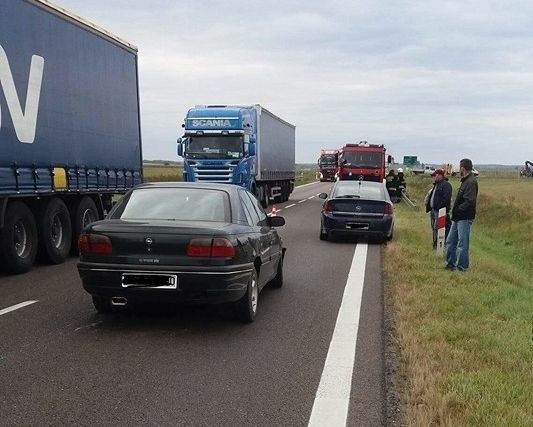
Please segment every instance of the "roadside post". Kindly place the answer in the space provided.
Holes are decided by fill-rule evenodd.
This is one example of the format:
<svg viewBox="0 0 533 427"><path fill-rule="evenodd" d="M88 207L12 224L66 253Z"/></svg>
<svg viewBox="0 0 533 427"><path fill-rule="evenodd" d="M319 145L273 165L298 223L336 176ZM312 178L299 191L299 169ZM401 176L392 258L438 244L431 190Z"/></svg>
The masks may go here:
<svg viewBox="0 0 533 427"><path fill-rule="evenodd" d="M446 208L441 208L438 213L437 228L437 256L444 256L445 237L446 217Z"/></svg>

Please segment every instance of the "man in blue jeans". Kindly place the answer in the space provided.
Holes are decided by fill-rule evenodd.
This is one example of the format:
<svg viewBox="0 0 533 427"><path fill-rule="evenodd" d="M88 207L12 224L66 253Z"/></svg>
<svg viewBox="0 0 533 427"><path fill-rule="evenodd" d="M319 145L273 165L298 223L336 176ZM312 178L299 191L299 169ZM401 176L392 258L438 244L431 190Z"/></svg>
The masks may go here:
<svg viewBox="0 0 533 427"><path fill-rule="evenodd" d="M452 224L446 241L447 253L447 263L445 268L449 270L467 271L469 267L469 247L470 231L476 212L476 203L478 191L478 183L476 178L472 172L473 166L471 159L465 159L460 160L460 166L461 184L456 197L452 212Z"/></svg>

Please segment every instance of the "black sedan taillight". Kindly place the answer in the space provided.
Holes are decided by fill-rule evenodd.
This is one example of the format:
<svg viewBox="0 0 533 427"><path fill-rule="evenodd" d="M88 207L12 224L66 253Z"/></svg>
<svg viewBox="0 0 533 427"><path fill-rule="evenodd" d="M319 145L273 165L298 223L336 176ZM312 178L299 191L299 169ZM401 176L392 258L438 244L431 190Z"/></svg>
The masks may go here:
<svg viewBox="0 0 533 427"><path fill-rule="evenodd" d="M196 238L191 240L187 248L187 255L191 257L224 257L231 258L235 256L235 248L227 238Z"/></svg>
<svg viewBox="0 0 533 427"><path fill-rule="evenodd" d="M79 238L78 243L78 247L81 254L112 254L112 245L111 240L107 236L92 234L82 234Z"/></svg>
<svg viewBox="0 0 533 427"><path fill-rule="evenodd" d="M326 212L331 213L333 210L333 206L332 202L328 201L324 203L323 207L323 211Z"/></svg>
<svg viewBox="0 0 533 427"><path fill-rule="evenodd" d="M394 211L393 205L389 203L385 203L384 208L384 214L389 215L393 215L393 211Z"/></svg>

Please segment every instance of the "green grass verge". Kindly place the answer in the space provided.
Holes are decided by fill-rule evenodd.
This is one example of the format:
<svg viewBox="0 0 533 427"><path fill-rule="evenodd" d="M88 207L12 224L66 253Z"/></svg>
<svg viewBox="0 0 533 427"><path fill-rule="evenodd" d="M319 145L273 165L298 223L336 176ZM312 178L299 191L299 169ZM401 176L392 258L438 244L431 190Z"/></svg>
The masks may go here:
<svg viewBox="0 0 533 427"><path fill-rule="evenodd" d="M162 165L163 166L155 165L144 165L143 170L144 180L147 182L161 182L178 181L182 181L182 167L178 166Z"/></svg>
<svg viewBox="0 0 533 427"><path fill-rule="evenodd" d="M403 375L405 379L406 424L416 425L533 425L533 306L533 181L486 176L479 178L478 214L472 229L471 250L471 270L466 273L444 271L444 259L437 257L431 247L431 233L428 216L423 210L413 211L403 204L397 205L395 239L384 250L385 285L388 305L396 315L395 336L403 363ZM420 202L432 181L423 177L411 177L408 182L409 193ZM459 179L451 179L455 194Z"/></svg>
<svg viewBox="0 0 533 427"><path fill-rule="evenodd" d="M182 181L182 166L158 165L144 165L143 171L144 175L144 180L147 182L159 182L178 181ZM316 171L304 169L297 169L295 182L295 186L302 185L311 182L316 181Z"/></svg>

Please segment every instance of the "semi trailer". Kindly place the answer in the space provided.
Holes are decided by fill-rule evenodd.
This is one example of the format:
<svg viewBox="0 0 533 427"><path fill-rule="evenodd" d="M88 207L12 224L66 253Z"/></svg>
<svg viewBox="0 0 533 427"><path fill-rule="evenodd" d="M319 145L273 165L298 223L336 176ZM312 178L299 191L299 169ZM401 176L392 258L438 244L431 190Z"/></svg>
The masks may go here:
<svg viewBox="0 0 533 427"><path fill-rule="evenodd" d="M0 267L10 273L22 273L31 269L36 257L47 263L62 263L71 251L76 251L78 235L88 223L102 218L111 207L113 195L123 193L142 181L142 163L137 64L137 48L93 24L43 0L1 0L0 5Z"/></svg>
<svg viewBox="0 0 533 427"><path fill-rule="evenodd" d="M278 117L259 104L248 106L214 105L196 106L188 111L183 124L184 134L178 141L178 155L184 158L183 179L188 182L212 182L239 185L254 193L265 208L271 200L277 203L288 200L294 188L295 170L295 126Z"/></svg>

